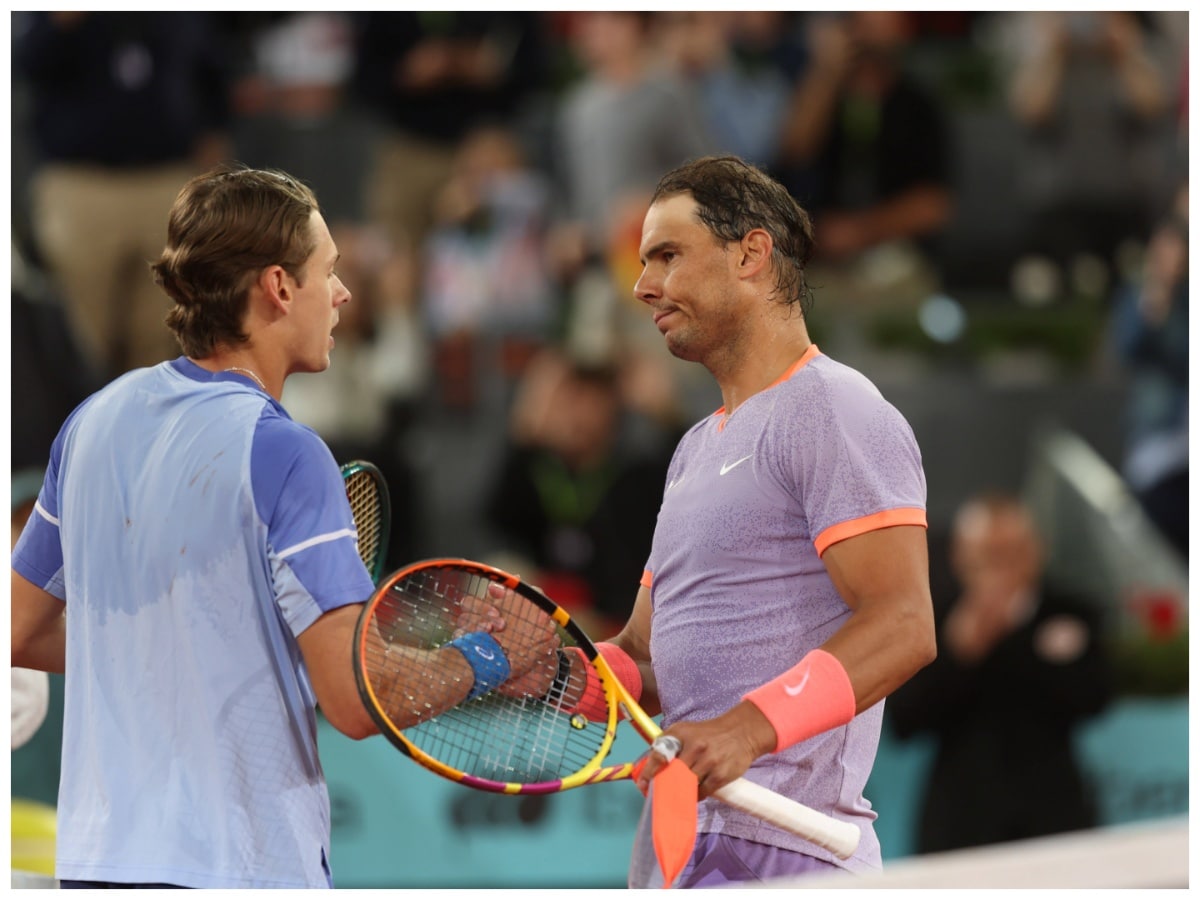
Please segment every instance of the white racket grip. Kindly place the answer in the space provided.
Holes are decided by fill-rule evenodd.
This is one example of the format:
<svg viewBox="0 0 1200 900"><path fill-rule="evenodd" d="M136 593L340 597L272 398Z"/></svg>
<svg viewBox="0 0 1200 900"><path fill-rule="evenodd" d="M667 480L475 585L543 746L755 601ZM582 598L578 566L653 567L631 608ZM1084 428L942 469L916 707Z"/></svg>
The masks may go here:
<svg viewBox="0 0 1200 900"><path fill-rule="evenodd" d="M739 778L716 791L713 796L730 806L758 817L830 851L843 860L848 858L856 851L861 835L860 829L854 824L836 819L805 806L744 778Z"/></svg>

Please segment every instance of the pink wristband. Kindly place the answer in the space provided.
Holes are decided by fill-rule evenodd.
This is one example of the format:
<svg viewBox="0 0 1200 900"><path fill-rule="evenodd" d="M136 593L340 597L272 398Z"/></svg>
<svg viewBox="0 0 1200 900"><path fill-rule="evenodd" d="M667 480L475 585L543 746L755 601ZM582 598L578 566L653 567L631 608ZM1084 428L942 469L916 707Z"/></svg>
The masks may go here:
<svg viewBox="0 0 1200 900"><path fill-rule="evenodd" d="M824 731L851 722L856 712L855 695L847 673L838 659L828 652L818 649L810 652L796 665L782 675L746 694L743 698L755 704L771 723L777 733L777 752Z"/></svg>
<svg viewBox="0 0 1200 900"><path fill-rule="evenodd" d="M582 650L576 647L569 647L564 649L574 652L583 663L587 681L583 694L577 704L570 712L582 714L591 721L605 721L607 717L607 704L597 671L587 660ZM612 643L602 642L596 645L598 651L621 684L636 701L640 698L643 687L641 676L636 663L625 651Z"/></svg>
<svg viewBox="0 0 1200 900"><path fill-rule="evenodd" d="M598 651L620 683L635 701L640 700L643 688L642 678L636 662L623 650L615 644L605 642L601 642L596 645Z"/></svg>

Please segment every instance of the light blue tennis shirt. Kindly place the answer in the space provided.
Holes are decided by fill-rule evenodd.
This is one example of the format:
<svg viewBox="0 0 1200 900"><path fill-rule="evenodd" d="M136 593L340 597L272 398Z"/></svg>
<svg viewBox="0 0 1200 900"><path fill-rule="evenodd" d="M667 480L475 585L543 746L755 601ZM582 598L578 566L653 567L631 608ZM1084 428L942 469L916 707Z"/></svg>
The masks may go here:
<svg viewBox="0 0 1200 900"><path fill-rule="evenodd" d="M57 437L35 512L12 554L13 569L66 603L67 639L63 748L58 808L56 876L63 879L169 883L208 888L331 887L329 798L318 757L315 697L295 639L325 612L369 598L373 584L357 552L356 535L339 468L323 441L250 382L229 372L212 374L183 358L125 374L74 410Z"/></svg>

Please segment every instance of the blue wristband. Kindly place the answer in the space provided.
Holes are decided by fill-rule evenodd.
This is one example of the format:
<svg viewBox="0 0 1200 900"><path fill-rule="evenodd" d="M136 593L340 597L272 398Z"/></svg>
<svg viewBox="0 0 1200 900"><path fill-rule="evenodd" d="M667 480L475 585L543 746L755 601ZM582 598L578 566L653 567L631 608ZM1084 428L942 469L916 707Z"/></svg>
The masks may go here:
<svg viewBox="0 0 1200 900"><path fill-rule="evenodd" d="M489 692L503 683L508 679L511 669L505 653L500 645L488 632L480 631L465 634L448 642L445 646L453 647L462 654L474 672L474 684L467 698L471 700Z"/></svg>

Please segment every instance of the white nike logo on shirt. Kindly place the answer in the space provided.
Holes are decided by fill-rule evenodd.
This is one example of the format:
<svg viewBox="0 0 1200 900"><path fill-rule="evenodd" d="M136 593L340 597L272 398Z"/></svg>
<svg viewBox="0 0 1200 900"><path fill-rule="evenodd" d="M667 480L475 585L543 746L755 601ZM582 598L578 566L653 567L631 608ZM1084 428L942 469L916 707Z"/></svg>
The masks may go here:
<svg viewBox="0 0 1200 900"><path fill-rule="evenodd" d="M733 469L753 456L753 454L750 454L739 459L732 463L722 465L719 474L722 476L726 474Z"/></svg>

